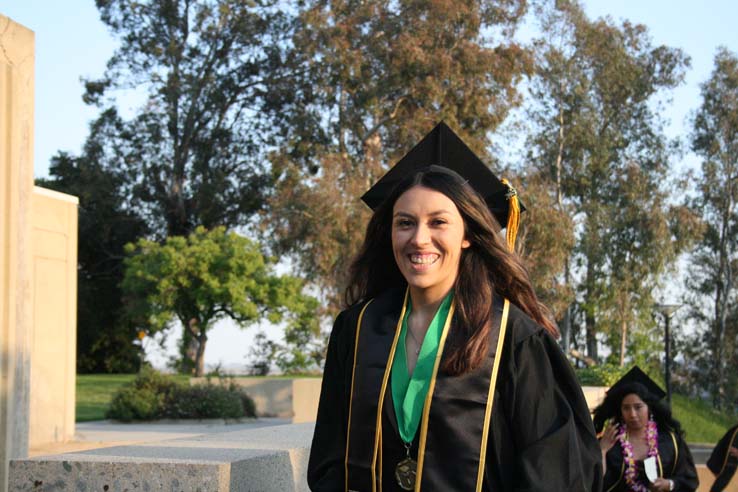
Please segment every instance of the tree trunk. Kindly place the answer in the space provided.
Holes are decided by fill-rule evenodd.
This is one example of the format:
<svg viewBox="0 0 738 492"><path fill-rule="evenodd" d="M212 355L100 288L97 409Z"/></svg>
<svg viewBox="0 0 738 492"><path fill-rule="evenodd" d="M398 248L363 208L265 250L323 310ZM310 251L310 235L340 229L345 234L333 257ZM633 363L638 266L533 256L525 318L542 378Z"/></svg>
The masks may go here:
<svg viewBox="0 0 738 492"><path fill-rule="evenodd" d="M595 278L594 269L590 261L588 261L586 276L585 307L585 325L586 333L587 355L594 360L598 362L598 349L596 337L596 320L594 307L595 305Z"/></svg>
<svg viewBox="0 0 738 492"><path fill-rule="evenodd" d="M195 370L195 377L201 377L205 375L204 366L204 354L207 341L207 336L205 335L203 329L203 334L199 337L198 341L199 343L197 348L196 357L194 362Z"/></svg>
<svg viewBox="0 0 738 492"><path fill-rule="evenodd" d="M561 343L564 353L569 353L570 346L571 342L571 310L572 308L570 304L564 311L564 316L562 320L561 327L562 342Z"/></svg>
<svg viewBox="0 0 738 492"><path fill-rule="evenodd" d="M627 334L628 328L627 323L623 317L621 320L621 338L620 349L619 366L622 367L624 366L624 359L626 350Z"/></svg>

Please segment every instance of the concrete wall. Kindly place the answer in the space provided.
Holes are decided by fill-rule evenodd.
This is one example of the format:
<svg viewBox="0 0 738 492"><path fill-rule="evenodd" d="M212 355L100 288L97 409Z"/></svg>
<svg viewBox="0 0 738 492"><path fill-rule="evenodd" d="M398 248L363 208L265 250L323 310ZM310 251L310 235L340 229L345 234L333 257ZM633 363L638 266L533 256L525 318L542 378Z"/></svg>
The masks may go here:
<svg viewBox="0 0 738 492"><path fill-rule="evenodd" d="M32 280L31 211L33 180L34 55L34 33L0 14L0 491L7 491L8 459L26 457L28 450L28 435L30 368L30 344L33 324L32 295Z"/></svg>
<svg viewBox="0 0 738 492"><path fill-rule="evenodd" d="M32 448L39 445L66 441L74 438L75 428L76 324L77 260L77 232L78 198L35 186L33 195L32 218L33 272L33 301L34 327L31 345L31 385L29 446Z"/></svg>

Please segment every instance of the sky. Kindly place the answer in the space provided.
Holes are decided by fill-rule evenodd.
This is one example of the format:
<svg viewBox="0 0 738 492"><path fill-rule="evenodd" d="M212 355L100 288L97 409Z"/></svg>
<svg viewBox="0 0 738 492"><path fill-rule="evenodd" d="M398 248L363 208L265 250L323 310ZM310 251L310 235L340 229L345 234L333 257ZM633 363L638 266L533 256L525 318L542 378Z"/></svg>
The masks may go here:
<svg viewBox="0 0 738 492"><path fill-rule="evenodd" d="M80 79L100 77L117 44L100 20L93 0L0 0L0 13L35 31L36 53L36 84L34 164L36 178L48 176L49 159L59 151L78 153L88 133L88 124L97 114L96 108L87 106L82 102L83 85ZM589 18L608 16L617 21L627 20L647 25L654 43L683 49L691 58L691 69L687 72L685 83L672 92L673 100L663 115L670 121L666 133L671 137L688 135L688 117L700 104L700 84L710 76L717 47L722 45L738 53L738 29L734 28L738 15L738 3L733 0L707 0L703 2L687 0L587 0L582 3ZM206 352L206 365L212 366L219 363L235 370L243 365L256 329L241 330L225 322L213 329ZM167 353L155 351L155 342L149 340L144 342L156 366L162 366ZM676 165L693 168L698 162L695 156L688 153ZM125 115L133 107L121 107ZM173 350L170 342L168 353Z"/></svg>

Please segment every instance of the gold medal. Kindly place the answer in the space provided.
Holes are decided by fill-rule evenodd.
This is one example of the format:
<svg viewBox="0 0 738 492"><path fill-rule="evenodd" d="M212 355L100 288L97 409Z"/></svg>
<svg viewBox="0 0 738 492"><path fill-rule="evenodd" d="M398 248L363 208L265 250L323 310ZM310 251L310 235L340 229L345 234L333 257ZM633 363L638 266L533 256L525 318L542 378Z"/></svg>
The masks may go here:
<svg viewBox="0 0 738 492"><path fill-rule="evenodd" d="M410 444L406 443L405 445L406 451L406 457L397 464L395 468L395 478L400 488L404 490L411 491L415 489L417 466L417 462L410 457Z"/></svg>

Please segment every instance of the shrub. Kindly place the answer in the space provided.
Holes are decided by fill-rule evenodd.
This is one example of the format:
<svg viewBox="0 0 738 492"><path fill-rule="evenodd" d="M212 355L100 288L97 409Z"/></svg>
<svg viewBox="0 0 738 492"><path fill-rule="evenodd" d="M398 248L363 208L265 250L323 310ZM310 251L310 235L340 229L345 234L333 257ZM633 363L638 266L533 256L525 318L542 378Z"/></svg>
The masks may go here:
<svg viewBox="0 0 738 492"><path fill-rule="evenodd" d="M161 396L149 389L138 389L132 386L127 386L118 391L114 396L106 413L106 417L127 422L134 420L149 420L157 418L161 407Z"/></svg>
<svg viewBox="0 0 738 492"><path fill-rule="evenodd" d="M193 419L216 418L225 418L236 419L244 416L244 408L240 393L218 385L208 383L199 385L179 388L173 395L166 410L171 418L188 418Z"/></svg>
<svg viewBox="0 0 738 492"><path fill-rule="evenodd" d="M196 419L217 418L236 419L246 416L255 417L255 406L253 400L232 383L227 386L209 383L192 386L180 384L170 378L150 368L144 368L133 382L122 387L114 396L105 417L123 421L140 420L150 420L162 418L183 419Z"/></svg>
<svg viewBox="0 0 738 492"><path fill-rule="evenodd" d="M581 385L586 386L610 386L617 381L627 372L628 368L610 364L604 364L585 368L577 369L576 372L577 377Z"/></svg>

